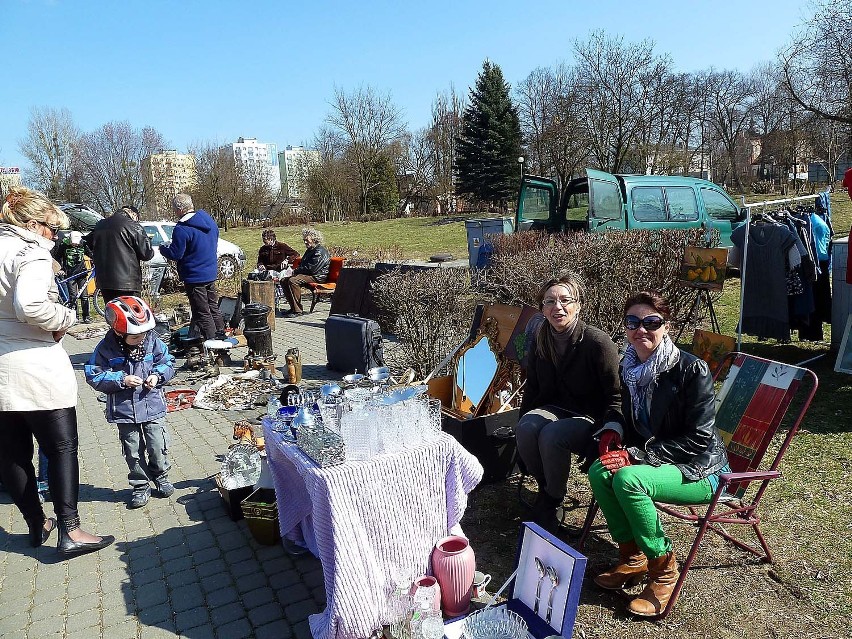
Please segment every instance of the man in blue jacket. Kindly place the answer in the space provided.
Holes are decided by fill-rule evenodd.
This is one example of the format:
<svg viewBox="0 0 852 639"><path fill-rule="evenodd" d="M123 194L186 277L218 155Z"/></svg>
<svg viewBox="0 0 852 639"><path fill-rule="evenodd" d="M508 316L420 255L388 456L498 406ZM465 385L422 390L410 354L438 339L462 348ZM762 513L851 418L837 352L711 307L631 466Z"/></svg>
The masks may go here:
<svg viewBox="0 0 852 639"><path fill-rule="evenodd" d="M181 193L175 196L172 203L173 209L180 218L173 231L170 243L160 245L159 249L163 256L176 262L178 273L185 286L191 309L190 335L202 336L206 340L224 336L224 322L218 307L218 297L215 286L218 272L217 253L219 230L213 218L202 209L195 211L191 197L187 194Z"/></svg>

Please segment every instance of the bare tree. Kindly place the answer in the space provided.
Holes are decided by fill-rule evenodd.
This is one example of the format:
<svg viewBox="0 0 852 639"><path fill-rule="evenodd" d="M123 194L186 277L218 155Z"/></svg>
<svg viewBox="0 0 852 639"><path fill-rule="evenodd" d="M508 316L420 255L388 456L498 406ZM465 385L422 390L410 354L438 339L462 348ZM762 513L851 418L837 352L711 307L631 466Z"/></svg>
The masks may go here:
<svg viewBox="0 0 852 639"><path fill-rule="evenodd" d="M195 205L208 211L214 218L220 227L227 230L230 220L235 219L240 204L239 199L240 181L232 150L227 146L208 141L195 144L189 151L196 157L196 182L191 194Z"/></svg>
<svg viewBox="0 0 852 639"><path fill-rule="evenodd" d="M355 180L351 174L350 167L344 157L345 142L339 133L326 128L321 128L314 139L313 145L319 154L319 162L313 163L308 167L305 176L303 198L308 209L323 216L324 221L343 220L352 209L357 209L358 193L353 187Z"/></svg>
<svg viewBox="0 0 852 639"><path fill-rule="evenodd" d="M71 112L67 108L58 109L47 107L41 108L35 107L31 109L27 130L27 137L19 141L19 149L30 165L31 178L35 185L53 199L70 201L79 198L78 173L75 169L74 160L80 132L74 123Z"/></svg>
<svg viewBox="0 0 852 639"><path fill-rule="evenodd" d="M795 102L805 109L823 118L846 124L852 124L852 6L847 2L834 2L830 0L820 0L814 3L814 14L793 37L791 43L780 54L785 84Z"/></svg>
<svg viewBox="0 0 852 639"><path fill-rule="evenodd" d="M804 139L814 155L815 161L827 171L827 180L830 185L838 179L836 173L838 162L849 155L849 150L846 143L852 136L852 127L837 121L826 119L811 113L804 121L802 127Z"/></svg>
<svg viewBox="0 0 852 639"><path fill-rule="evenodd" d="M731 177L739 190L743 191L738 154L752 116L754 88L750 79L738 71L714 71L708 75L709 113L709 122L725 149L731 172Z"/></svg>
<svg viewBox="0 0 852 639"><path fill-rule="evenodd" d="M587 41L575 41L574 48L577 63L579 104L581 108L580 119L584 126L592 157L599 167L614 173L624 170L628 156L642 128L641 115L648 110L649 89L645 81L666 63L653 55L654 43L648 39L638 43L625 43L622 37L612 38L600 30L591 34Z"/></svg>
<svg viewBox="0 0 852 639"><path fill-rule="evenodd" d="M420 203L434 195L436 189L432 132L430 128L423 128L413 134L407 133L400 142L393 146L398 147L395 154L397 159L397 184L399 195L401 200L400 213L404 214L410 209L409 203Z"/></svg>
<svg viewBox="0 0 852 639"><path fill-rule="evenodd" d="M141 208L145 194L141 170L142 160L152 154L162 151L166 146L163 136L151 126L137 129L127 122L109 122L96 131L83 135L77 148L76 158L81 167L83 197L103 212L115 211L127 204Z"/></svg>
<svg viewBox="0 0 852 639"><path fill-rule="evenodd" d="M527 143L526 162L531 172L545 176L555 176L561 185L565 185L572 176L578 173L588 154L587 132L581 123L582 111L580 104L579 78L574 68L561 64L554 68L536 68L516 89L523 135Z"/></svg>
<svg viewBox="0 0 852 639"><path fill-rule="evenodd" d="M455 155L455 141L461 131L461 119L465 106L463 98L456 93L455 87L451 86L447 92L439 92L432 104L432 120L429 134L433 157L431 163L433 167L435 195L445 210L449 210L455 188L454 177Z"/></svg>
<svg viewBox="0 0 852 639"><path fill-rule="evenodd" d="M390 144L400 139L406 130L400 110L394 105L389 95L379 96L374 89L368 86L349 93L340 88L336 88L332 111L327 118L327 122L341 133L347 142L347 154L353 161L358 181L362 214L368 214L368 192L380 184L373 179L375 166L379 163L381 155Z"/></svg>

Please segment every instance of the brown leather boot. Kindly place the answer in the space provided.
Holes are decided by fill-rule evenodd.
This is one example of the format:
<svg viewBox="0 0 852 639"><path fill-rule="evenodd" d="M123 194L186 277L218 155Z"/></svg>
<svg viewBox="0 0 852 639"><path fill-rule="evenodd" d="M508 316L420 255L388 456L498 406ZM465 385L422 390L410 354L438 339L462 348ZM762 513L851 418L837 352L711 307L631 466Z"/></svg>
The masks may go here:
<svg viewBox="0 0 852 639"><path fill-rule="evenodd" d="M640 595L631 601L628 607L629 611L637 616L651 617L660 615L669 601L680 574L678 570L676 558L672 551L660 557L648 560L648 570L649 582Z"/></svg>
<svg viewBox="0 0 852 639"><path fill-rule="evenodd" d="M635 539L628 542L619 544L619 551L620 557L619 562L616 566L594 578L594 582L600 587L609 590L618 590L638 584L644 577L648 570L648 562L646 557L636 544Z"/></svg>

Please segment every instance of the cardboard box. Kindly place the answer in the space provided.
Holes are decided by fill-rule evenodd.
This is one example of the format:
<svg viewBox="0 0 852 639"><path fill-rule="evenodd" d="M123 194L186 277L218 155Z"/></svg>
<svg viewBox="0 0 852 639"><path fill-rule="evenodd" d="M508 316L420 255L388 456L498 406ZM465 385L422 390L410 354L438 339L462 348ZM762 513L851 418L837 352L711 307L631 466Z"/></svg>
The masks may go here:
<svg viewBox="0 0 852 639"><path fill-rule="evenodd" d="M494 607L505 607L521 616L526 621L529 632L535 639L556 635L569 639L572 635L587 561L586 557L533 522L524 522L521 528L515 565L516 569L503 591L508 600ZM545 622L552 582L545 576L541 583L538 613L534 612L539 575L535 561L536 556L546 566L552 566L558 574L558 584L553 590L552 614L549 624ZM446 621L445 634L446 639L457 639L461 636L466 616Z"/></svg>
<svg viewBox="0 0 852 639"><path fill-rule="evenodd" d="M453 381L451 376L434 377L428 383L429 395L442 401L442 430L452 436L469 452L475 456L484 468L483 482L501 481L511 474L518 472L516 443L514 430L518 420L519 409L513 409L472 418L466 415L454 412L450 407Z"/></svg>

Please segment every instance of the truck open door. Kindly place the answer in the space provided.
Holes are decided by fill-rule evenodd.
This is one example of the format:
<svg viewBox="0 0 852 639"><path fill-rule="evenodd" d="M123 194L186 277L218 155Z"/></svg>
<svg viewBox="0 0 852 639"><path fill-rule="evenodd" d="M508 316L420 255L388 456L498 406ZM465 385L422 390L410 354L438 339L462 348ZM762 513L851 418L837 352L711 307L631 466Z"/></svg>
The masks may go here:
<svg viewBox="0 0 852 639"><path fill-rule="evenodd" d="M560 224L557 218L557 207L559 196L557 184L551 179L528 175L522 177L517 206L515 220L515 232L537 230L552 232L559 229Z"/></svg>
<svg viewBox="0 0 852 639"><path fill-rule="evenodd" d="M587 169L589 196L589 232L601 232L608 228L625 230L627 227L624 200L618 178L612 174L592 169Z"/></svg>

